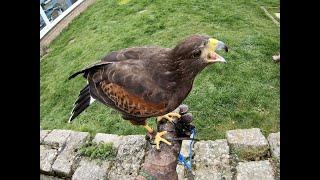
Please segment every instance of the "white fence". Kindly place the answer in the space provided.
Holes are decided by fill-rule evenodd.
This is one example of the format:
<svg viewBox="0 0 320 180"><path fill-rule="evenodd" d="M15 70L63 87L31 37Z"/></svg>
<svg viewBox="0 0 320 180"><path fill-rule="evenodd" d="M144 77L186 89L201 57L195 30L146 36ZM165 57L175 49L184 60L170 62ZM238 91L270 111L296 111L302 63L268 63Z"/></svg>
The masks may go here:
<svg viewBox="0 0 320 180"><path fill-rule="evenodd" d="M62 2L65 2L66 6L66 8L62 8L58 6L54 7L54 5L57 0L50 0L44 1L46 2L40 0L40 36L40 40L46 34L58 23L75 8L85 0L77 0L72 4L71 0L65 0ZM44 8L41 4L48 4L50 3L51 7L44 9ZM49 14L54 11L55 11L56 14L54 18L51 14L49 18L48 15ZM52 3L50 2L54 1L54 3Z"/></svg>

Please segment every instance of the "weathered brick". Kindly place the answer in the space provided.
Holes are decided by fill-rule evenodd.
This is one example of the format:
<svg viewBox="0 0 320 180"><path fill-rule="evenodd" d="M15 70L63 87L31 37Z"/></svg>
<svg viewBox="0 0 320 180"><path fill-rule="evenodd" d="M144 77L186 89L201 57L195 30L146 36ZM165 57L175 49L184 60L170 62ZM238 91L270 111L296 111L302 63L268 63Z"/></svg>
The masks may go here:
<svg viewBox="0 0 320 180"><path fill-rule="evenodd" d="M214 180L224 180L227 178L223 178L221 173L220 172L216 170L200 169L196 171L195 174L194 180L209 180L207 179ZM228 178L228 180L231 180L231 178Z"/></svg>
<svg viewBox="0 0 320 180"><path fill-rule="evenodd" d="M258 128L253 128L251 129L243 129L233 130L227 131L226 136L232 153L237 155L239 159L244 160L255 160L259 159L263 157L268 153L269 147L268 143L266 139Z"/></svg>
<svg viewBox="0 0 320 180"><path fill-rule="evenodd" d="M89 139L90 135L88 132L72 132L70 136L67 141L65 148L65 150L72 150L72 151L76 149L77 148L78 148Z"/></svg>
<svg viewBox="0 0 320 180"><path fill-rule="evenodd" d="M195 173L194 179L198 180L207 179L211 179L218 180L222 179L231 180L232 176L230 162L229 151L229 147L225 138L220 140L210 141L199 141L194 144L194 155L195 153L193 164L194 162L195 169L194 173Z"/></svg>
<svg viewBox="0 0 320 180"><path fill-rule="evenodd" d="M271 162L274 168L275 174L275 179L280 179L280 132L276 133L273 133L269 134L268 139L267 137L270 147L271 154L272 156L272 160Z"/></svg>
<svg viewBox="0 0 320 180"><path fill-rule="evenodd" d="M72 180L102 180L107 178L108 170L110 168L111 162L107 161L106 161L99 163L93 160L83 159L82 159L80 163L78 168L75 171L72 177Z"/></svg>
<svg viewBox="0 0 320 180"><path fill-rule="evenodd" d="M268 160L264 160L266 161L256 161L244 162L240 162L236 168L237 169L236 180L275 180L274 175L271 164Z"/></svg>
<svg viewBox="0 0 320 180"><path fill-rule="evenodd" d="M276 133L273 133L269 134L268 138L267 138L270 145L270 148L272 156L273 157L279 161L280 161L280 132Z"/></svg>
<svg viewBox="0 0 320 180"><path fill-rule="evenodd" d="M44 139L51 131L52 130L40 130L40 145L42 143Z"/></svg>
<svg viewBox="0 0 320 180"><path fill-rule="evenodd" d="M43 146L45 145L40 145L40 171L46 173L52 173L52 165L57 155L57 150L55 149L51 149L47 147Z"/></svg>
<svg viewBox="0 0 320 180"><path fill-rule="evenodd" d="M62 176L70 177L75 169L79 158L75 152L74 153L75 149L81 146L81 144L85 143L89 137L89 133L85 132L71 132L71 134L66 143L65 147L60 154L59 154L52 167L53 171L58 174Z"/></svg>
<svg viewBox="0 0 320 180"><path fill-rule="evenodd" d="M65 180L57 177L51 176L50 176L42 174L40 174L40 180Z"/></svg>
<svg viewBox="0 0 320 180"><path fill-rule="evenodd" d="M112 167L109 174L109 179L113 180L124 179L133 179L138 175L138 171L139 169L145 154L145 149L146 143L145 136L141 135L130 135L128 136L124 136L121 141L118 150L116 158Z"/></svg>
<svg viewBox="0 0 320 180"><path fill-rule="evenodd" d="M54 148L60 148L64 147L65 144L72 131L68 130L62 130L54 129L56 130L52 130L43 140L43 144L49 145L53 147Z"/></svg>
<svg viewBox="0 0 320 180"><path fill-rule="evenodd" d="M116 148L118 148L119 144L120 144L121 140L122 137L114 134L109 134L97 133L94 139L93 138L93 142L100 143L100 142L105 143L113 143L113 146Z"/></svg>

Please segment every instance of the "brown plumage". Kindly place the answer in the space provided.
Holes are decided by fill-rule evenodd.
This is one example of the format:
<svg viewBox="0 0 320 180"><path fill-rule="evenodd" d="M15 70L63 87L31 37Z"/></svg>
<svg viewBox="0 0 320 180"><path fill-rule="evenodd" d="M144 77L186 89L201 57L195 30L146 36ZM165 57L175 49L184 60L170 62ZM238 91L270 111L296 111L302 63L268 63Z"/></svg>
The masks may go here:
<svg viewBox="0 0 320 180"><path fill-rule="evenodd" d="M169 113L179 106L189 93L196 75L209 64L216 62L225 62L222 57L213 52L217 49L223 49L227 50L226 46L220 41L213 39L208 36L194 35L185 39L172 49L168 48L154 47L141 47L129 48L107 54L101 61L71 75L69 79L73 78L81 73L88 81L88 85L81 91L70 118L69 121L71 121L90 105L93 99L97 100L102 103L117 110L122 113L124 119L129 120L132 124L139 125L146 125L146 118L160 116Z"/></svg>

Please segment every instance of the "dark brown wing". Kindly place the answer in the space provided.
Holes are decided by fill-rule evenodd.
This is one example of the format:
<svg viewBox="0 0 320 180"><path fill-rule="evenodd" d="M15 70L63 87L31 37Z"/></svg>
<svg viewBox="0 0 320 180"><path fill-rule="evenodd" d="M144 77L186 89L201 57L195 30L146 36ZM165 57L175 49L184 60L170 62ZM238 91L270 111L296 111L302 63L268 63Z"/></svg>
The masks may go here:
<svg viewBox="0 0 320 180"><path fill-rule="evenodd" d="M78 99L75 103L69 119L70 122L85 110L93 102L92 99L97 99L102 102L128 114L137 114L141 116L146 116L162 112L164 105L160 105L160 101L164 99L159 93L159 90L150 93L145 90L147 86L137 85L134 82L141 80L141 77L131 76L122 68L122 70L117 70L116 77L127 77L124 79L119 79L111 85L107 85L113 90L105 93L101 88L102 84L98 85L92 82L89 88L84 88L86 93L80 92ZM170 50L171 49L152 46L145 47L137 47L124 49L116 52L112 52L107 55L98 62L83 69L75 73L68 78L71 79L82 73L85 78L89 79L87 74L91 73L91 78L98 75L103 70L108 69L110 75L110 71L115 71L113 67L109 69L109 64L130 59L129 61L143 61L149 59L153 54ZM110 83L109 77L105 79L100 78L101 83L103 81ZM118 102L120 98L116 99L116 97L122 95L123 102ZM117 96L110 96L110 92L117 92ZM141 73L136 69L131 75ZM157 97L159 101L154 102L154 97ZM144 88L145 94L141 93ZM142 75L146 77L146 73ZM118 82L119 86L115 86ZM108 73L106 71L102 73ZM147 96L151 94L153 96ZM133 99L128 98L129 96ZM157 109L157 112L154 110Z"/></svg>
<svg viewBox="0 0 320 180"><path fill-rule="evenodd" d="M141 60L145 60L149 58L152 54L160 52L158 51L163 51L168 50L167 48L163 48L155 46L147 46L143 47L139 47L127 48L119 51L113 52L110 53L103 58L102 59L101 61L106 61L113 62L125 60L130 59Z"/></svg>
<svg viewBox="0 0 320 180"><path fill-rule="evenodd" d="M116 62L107 66L104 66L98 69L94 72L89 72L88 78L90 89L90 94L96 99L103 103L113 107L119 110L125 114L133 115L137 117L148 117L155 116L162 114L166 111L168 97L166 93L151 79L149 74L143 66L143 61L128 60L126 61Z"/></svg>
<svg viewBox="0 0 320 180"><path fill-rule="evenodd" d="M140 47L128 48L118 51L112 52L108 54L103 58L100 61L88 66L85 68L73 74L69 77L69 80L75 77L80 74L84 73L83 77L87 78L87 74L90 70L91 69L98 67L102 65L106 65L110 63L111 62L116 62L130 59L135 60L143 60L147 59L153 54L157 53L161 51L166 51L170 49L166 48L163 48L155 46L146 46L144 47Z"/></svg>

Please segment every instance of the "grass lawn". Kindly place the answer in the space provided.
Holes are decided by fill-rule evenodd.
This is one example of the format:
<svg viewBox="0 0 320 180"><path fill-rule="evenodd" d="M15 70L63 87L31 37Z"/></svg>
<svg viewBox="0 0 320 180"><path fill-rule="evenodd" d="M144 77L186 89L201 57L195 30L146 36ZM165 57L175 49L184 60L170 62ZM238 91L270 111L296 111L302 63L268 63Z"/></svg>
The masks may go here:
<svg viewBox="0 0 320 180"><path fill-rule="evenodd" d="M188 104L198 131L198 139L211 139L224 138L226 130L257 127L262 129L264 134L279 131L280 127L280 66L272 61L272 55L277 54L280 48L279 29L260 8L260 6L279 7L279 0L265 0L257 1L251 0L235 1L227 0L223 1L215 0L211 1L191 0L172 1L162 0L128 0L124 1L108 0L99 0L73 21L53 42L48 48L52 50L41 59L41 93L40 97L41 105L41 125L43 129L52 129L56 128L86 131L94 134L98 132L124 135L133 134L145 134L145 128L133 126L127 121L122 120L120 114L113 110L98 103L94 103L71 124L67 123L70 112L81 88L87 83L81 76L68 82L67 77L74 72L98 60L108 52L134 46L155 45L166 47L172 47L186 36L194 34L207 34L225 42L229 47L229 53L221 53L229 63L209 66L197 76L193 89L184 103ZM155 125L154 120L150 120L151 124Z"/></svg>

